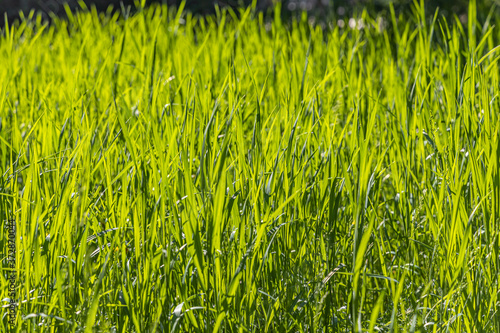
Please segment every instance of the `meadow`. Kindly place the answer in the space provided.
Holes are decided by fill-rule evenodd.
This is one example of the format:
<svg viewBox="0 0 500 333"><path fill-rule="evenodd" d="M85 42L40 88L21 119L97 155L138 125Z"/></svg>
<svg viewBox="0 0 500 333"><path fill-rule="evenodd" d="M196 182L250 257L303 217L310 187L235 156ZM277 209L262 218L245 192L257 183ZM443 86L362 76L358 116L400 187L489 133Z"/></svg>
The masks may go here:
<svg viewBox="0 0 500 333"><path fill-rule="evenodd" d="M0 41L0 220L16 220L16 324L8 325L8 273L14 271L6 264L8 229L0 228L2 259L0 332L498 332L500 328L498 271L500 267L500 121L499 80L500 38L495 7L479 21L475 1L470 1L467 20L426 13L423 1L414 3L412 13L397 13L392 6L383 16L361 11L352 19L316 22L306 14L282 21L278 5L272 18L250 8L237 11L218 9L215 15L200 18L182 10L158 5L119 14L87 8L47 24L33 14L3 28Z"/></svg>

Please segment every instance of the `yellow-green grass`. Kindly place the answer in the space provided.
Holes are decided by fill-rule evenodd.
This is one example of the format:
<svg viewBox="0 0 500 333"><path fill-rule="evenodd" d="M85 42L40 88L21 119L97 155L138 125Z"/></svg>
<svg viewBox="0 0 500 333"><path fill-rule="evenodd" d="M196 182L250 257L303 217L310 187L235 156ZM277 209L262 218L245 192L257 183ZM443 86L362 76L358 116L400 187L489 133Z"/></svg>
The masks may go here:
<svg viewBox="0 0 500 333"><path fill-rule="evenodd" d="M279 7L272 21L250 8L237 13L224 10L203 19L156 5L125 17L88 10L45 24L34 16L4 29L0 42L0 196L1 220L17 219L17 325L8 326L7 229L1 228L2 266L0 298L3 306L0 331L25 332L217 332L489 332L500 331L499 294L500 177L499 60L500 29L494 26L495 8L483 23L476 20L475 2L471 0L467 25L437 14L426 18L423 1L415 4L413 13L400 15L391 10L384 18L359 13L356 27L312 26L305 15L291 23L280 20Z"/></svg>

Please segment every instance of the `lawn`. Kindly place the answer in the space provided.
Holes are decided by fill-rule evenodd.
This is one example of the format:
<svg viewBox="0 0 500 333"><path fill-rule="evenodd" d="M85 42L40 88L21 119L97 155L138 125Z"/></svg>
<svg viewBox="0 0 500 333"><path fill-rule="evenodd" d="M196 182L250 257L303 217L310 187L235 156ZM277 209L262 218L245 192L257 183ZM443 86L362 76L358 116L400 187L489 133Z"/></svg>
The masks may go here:
<svg viewBox="0 0 500 333"><path fill-rule="evenodd" d="M279 6L271 17L250 8L237 11L219 9L215 16L197 17L179 9L156 5L123 14L99 13L91 8L45 23L34 14L4 28L0 41L0 220L15 220L15 259L8 257L9 229L0 227L2 267L0 297L2 301L0 332L495 332L500 330L499 294L500 244L500 118L499 83L500 35L495 8L478 18L475 1L470 1L467 20L425 12L423 0L407 14L391 10L377 16L361 10L353 19L316 22L305 13L293 20L281 19ZM15 325L9 324L10 276L15 277Z"/></svg>

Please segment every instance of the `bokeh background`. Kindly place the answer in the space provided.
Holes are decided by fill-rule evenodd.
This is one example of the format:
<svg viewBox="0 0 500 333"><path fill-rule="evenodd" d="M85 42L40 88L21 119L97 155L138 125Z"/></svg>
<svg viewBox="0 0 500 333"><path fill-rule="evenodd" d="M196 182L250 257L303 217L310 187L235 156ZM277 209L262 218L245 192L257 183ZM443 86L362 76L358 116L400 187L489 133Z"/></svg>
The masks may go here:
<svg viewBox="0 0 500 333"><path fill-rule="evenodd" d="M282 0L282 15L291 16L306 10L310 16L325 18L349 16L356 12L366 8L369 12L382 12L388 8L390 0ZM64 2L73 10L80 8L79 0L0 0L0 24L4 25L5 18L12 22L19 17L19 11L25 12L25 17L32 10L41 13L46 18L50 18L50 13L65 16ZM187 0L185 9L200 15L213 13L216 4L220 7L233 7L248 6L253 0ZM444 15L466 15L468 4L466 0L435 0L426 2L428 11L433 13L438 6ZM83 0L88 7L94 5L98 11L105 11L111 6L118 10L129 7L133 10L140 1L128 0ZM492 9L498 14L500 0L478 0L478 13L487 13ZM257 9L264 11L270 11L278 0L257 0ZM395 7L398 11L410 10L413 0L393 0ZM182 2L178 0L146 0L148 4L152 2L165 3L172 6L177 6Z"/></svg>

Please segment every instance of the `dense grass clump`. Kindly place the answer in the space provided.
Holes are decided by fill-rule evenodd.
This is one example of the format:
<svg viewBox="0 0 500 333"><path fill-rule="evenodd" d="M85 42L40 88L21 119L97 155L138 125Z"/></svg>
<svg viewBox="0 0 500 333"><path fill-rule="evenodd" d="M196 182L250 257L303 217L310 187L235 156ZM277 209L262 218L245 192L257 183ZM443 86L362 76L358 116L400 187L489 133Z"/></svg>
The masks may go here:
<svg viewBox="0 0 500 333"><path fill-rule="evenodd" d="M500 330L499 295L500 175L499 29L490 24L494 10L485 22L477 22L474 1L470 3L467 26L437 15L426 18L422 0L411 15L372 17L365 12L349 21L313 26L306 16L290 23L280 21L279 7L272 22L250 9L240 12L224 11L203 19L155 5L125 18L86 10L45 26L35 17L6 28L0 40L0 193L1 219L17 219L17 326L8 327L8 269L3 254L0 297L3 303L0 331L107 332L398 332L492 332ZM7 230L0 228L2 251L7 249Z"/></svg>

